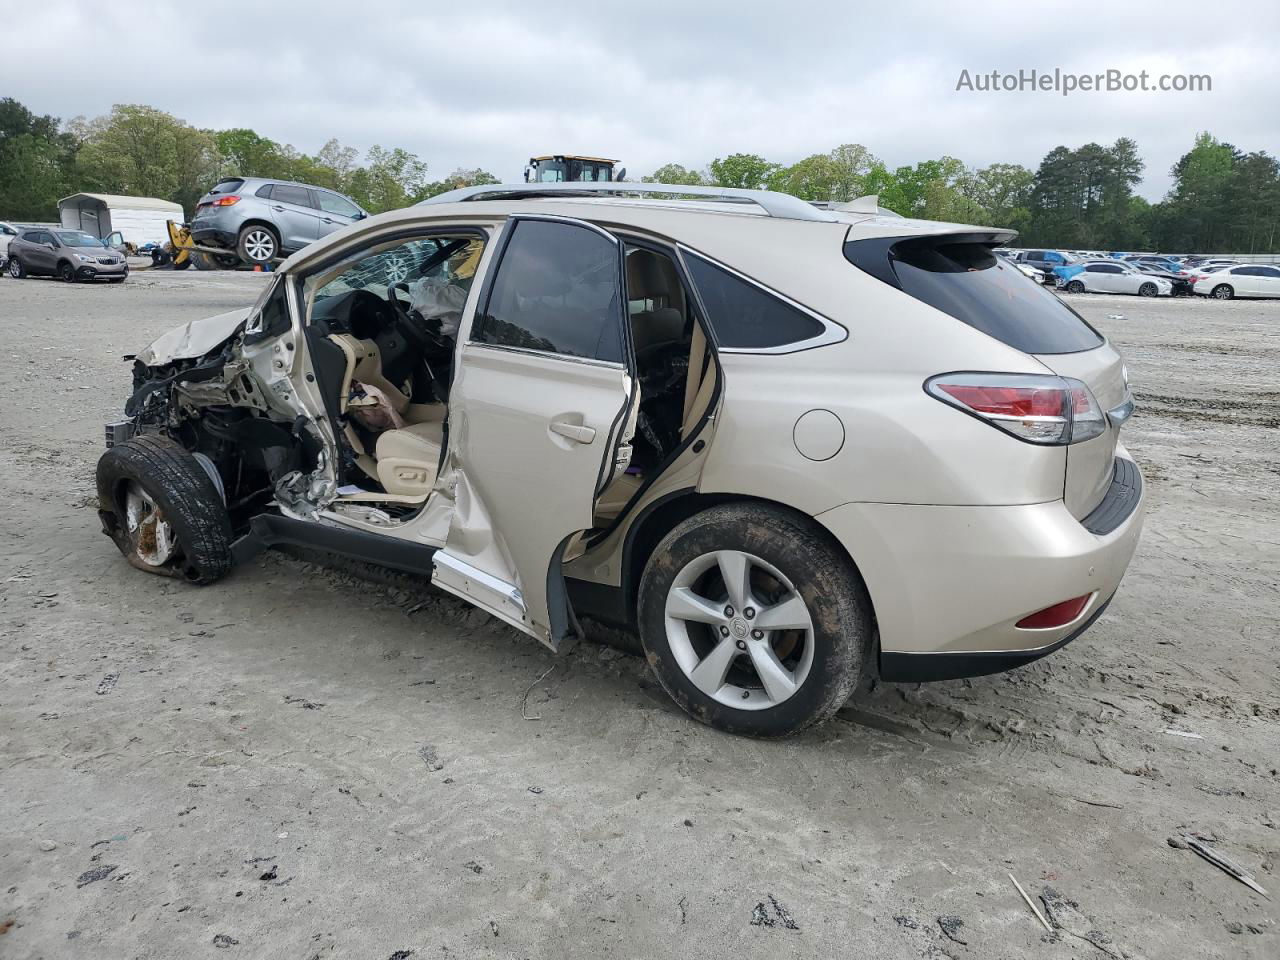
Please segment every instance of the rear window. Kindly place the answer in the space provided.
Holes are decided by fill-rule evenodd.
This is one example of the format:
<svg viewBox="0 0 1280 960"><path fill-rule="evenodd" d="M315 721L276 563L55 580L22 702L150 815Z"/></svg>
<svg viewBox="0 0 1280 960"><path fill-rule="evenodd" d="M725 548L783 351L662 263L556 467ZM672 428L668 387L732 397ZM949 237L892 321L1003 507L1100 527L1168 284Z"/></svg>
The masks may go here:
<svg viewBox="0 0 1280 960"><path fill-rule="evenodd" d="M244 179L238 178L231 178L218 182L209 192L212 194L229 194L234 193L245 183Z"/></svg>
<svg viewBox="0 0 1280 960"><path fill-rule="evenodd" d="M1029 354L1056 354L1082 352L1098 347L1105 341L1085 320L1058 297L1010 265L1001 262L984 243L948 237L927 237L885 241L881 239L845 243L845 255L853 264L915 298L1016 349Z"/></svg>

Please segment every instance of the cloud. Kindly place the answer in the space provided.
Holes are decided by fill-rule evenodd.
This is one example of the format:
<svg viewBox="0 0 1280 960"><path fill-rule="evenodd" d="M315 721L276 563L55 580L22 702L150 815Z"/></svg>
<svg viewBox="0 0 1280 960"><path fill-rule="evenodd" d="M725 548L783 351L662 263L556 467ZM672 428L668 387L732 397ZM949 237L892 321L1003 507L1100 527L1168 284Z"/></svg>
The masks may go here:
<svg viewBox="0 0 1280 960"><path fill-rule="evenodd" d="M1280 87L1280 65L1270 49L1280 23L1280 7L1224 3L1215 7L1209 23L1248 23L1248 30L1207 30L1203 4L1166 2L1158 8L1057 8L1035 12L1025 5L898 4L869 10L822 0L801 5L671 2L532 9L527 2L482 5L347 2L292 6L223 1L217 7L53 4L8 20L0 40L0 89L37 111L65 117L102 114L117 102L149 103L204 128L247 127L311 153L332 137L355 147L404 146L424 158L438 177L459 166L482 166L504 179L517 179L531 153L571 151L618 157L637 176L671 160L696 167L732 152L747 151L786 163L845 142L861 142L892 166L948 154L974 165L1013 160L1033 168L1051 147L1133 136L1148 164L1143 193L1156 198L1168 188L1168 169L1203 128L1245 150L1276 149L1280 125L1270 92ZM1056 68L1071 72L1208 73L1214 89L1203 93L1131 93L967 92L954 89L960 73Z"/></svg>

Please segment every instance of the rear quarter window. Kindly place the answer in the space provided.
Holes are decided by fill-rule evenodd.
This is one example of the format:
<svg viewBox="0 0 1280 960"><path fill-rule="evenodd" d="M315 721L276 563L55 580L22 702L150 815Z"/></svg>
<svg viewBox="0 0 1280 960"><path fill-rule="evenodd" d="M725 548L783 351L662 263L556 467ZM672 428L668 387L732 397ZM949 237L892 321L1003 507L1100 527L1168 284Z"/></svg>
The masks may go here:
<svg viewBox="0 0 1280 960"><path fill-rule="evenodd" d="M725 348L758 349L778 347L810 340L823 334L826 328L820 321L755 285L695 254L686 251L685 262L705 309L718 345Z"/></svg>
<svg viewBox="0 0 1280 960"><path fill-rule="evenodd" d="M1010 265L1002 263L985 243L956 237L936 236L890 240L882 238L845 243L845 255L854 265L911 296L1016 349L1029 354L1062 354L1091 350L1103 344L1103 338L1082 317L1051 292Z"/></svg>

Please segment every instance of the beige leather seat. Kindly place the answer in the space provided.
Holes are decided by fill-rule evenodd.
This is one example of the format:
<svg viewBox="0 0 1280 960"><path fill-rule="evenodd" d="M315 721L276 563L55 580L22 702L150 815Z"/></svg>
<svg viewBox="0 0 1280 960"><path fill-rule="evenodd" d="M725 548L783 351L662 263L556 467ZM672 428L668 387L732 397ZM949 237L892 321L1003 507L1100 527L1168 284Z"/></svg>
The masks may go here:
<svg viewBox="0 0 1280 960"><path fill-rule="evenodd" d="M428 421L381 433L376 440L375 453L377 479L388 493L426 498L429 494L436 477L443 447L443 421Z"/></svg>
<svg viewBox="0 0 1280 960"><path fill-rule="evenodd" d="M443 422L447 409L441 404L416 404L396 385L386 378L382 371L380 353L374 340L362 340L347 334L333 334L328 338L341 348L347 360L340 395L340 409L346 413L353 380L380 389L406 424L403 428L384 431L378 435L372 458L368 454L349 424L345 433L356 454L356 463L370 476L378 481L387 493L425 499L429 494L437 473L443 444Z"/></svg>
<svg viewBox="0 0 1280 960"><path fill-rule="evenodd" d="M340 409L345 413L353 380L375 387L385 395L397 412L403 416L410 406L410 398L396 385L386 378L382 371L380 352L376 343L371 340L362 340L348 334L332 334L328 338L342 349L347 361L340 390Z"/></svg>

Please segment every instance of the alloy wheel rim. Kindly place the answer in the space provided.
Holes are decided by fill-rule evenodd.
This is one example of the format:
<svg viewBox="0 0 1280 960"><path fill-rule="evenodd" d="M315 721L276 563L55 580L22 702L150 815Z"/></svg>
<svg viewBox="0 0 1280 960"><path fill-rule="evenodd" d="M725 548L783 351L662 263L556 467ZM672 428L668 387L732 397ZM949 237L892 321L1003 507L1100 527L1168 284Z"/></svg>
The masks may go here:
<svg viewBox="0 0 1280 960"><path fill-rule="evenodd" d="M387 259L385 269L387 285L393 285L404 281L408 275L408 265L403 257L397 254L392 256Z"/></svg>
<svg viewBox="0 0 1280 960"><path fill-rule="evenodd" d="M677 665L693 685L710 698L726 706L746 711L772 708L791 698L804 685L814 661L813 622L805 603L792 583L774 566L754 555L733 549L709 552L689 562L675 577L665 601L665 626L668 643Z"/></svg>
<svg viewBox="0 0 1280 960"><path fill-rule="evenodd" d="M19 278L20 274L20 263L15 259L11 259L9 265L9 272L12 277Z"/></svg>
<svg viewBox="0 0 1280 960"><path fill-rule="evenodd" d="M264 230L253 230L245 237L245 248L251 259L262 261L270 260L274 253L275 245L274 238Z"/></svg>
<svg viewBox="0 0 1280 960"><path fill-rule="evenodd" d="M135 552L141 562L153 567L161 567L172 560L177 550L177 540L172 527L157 504L148 492L135 482L129 482L125 492L125 515L126 523Z"/></svg>

